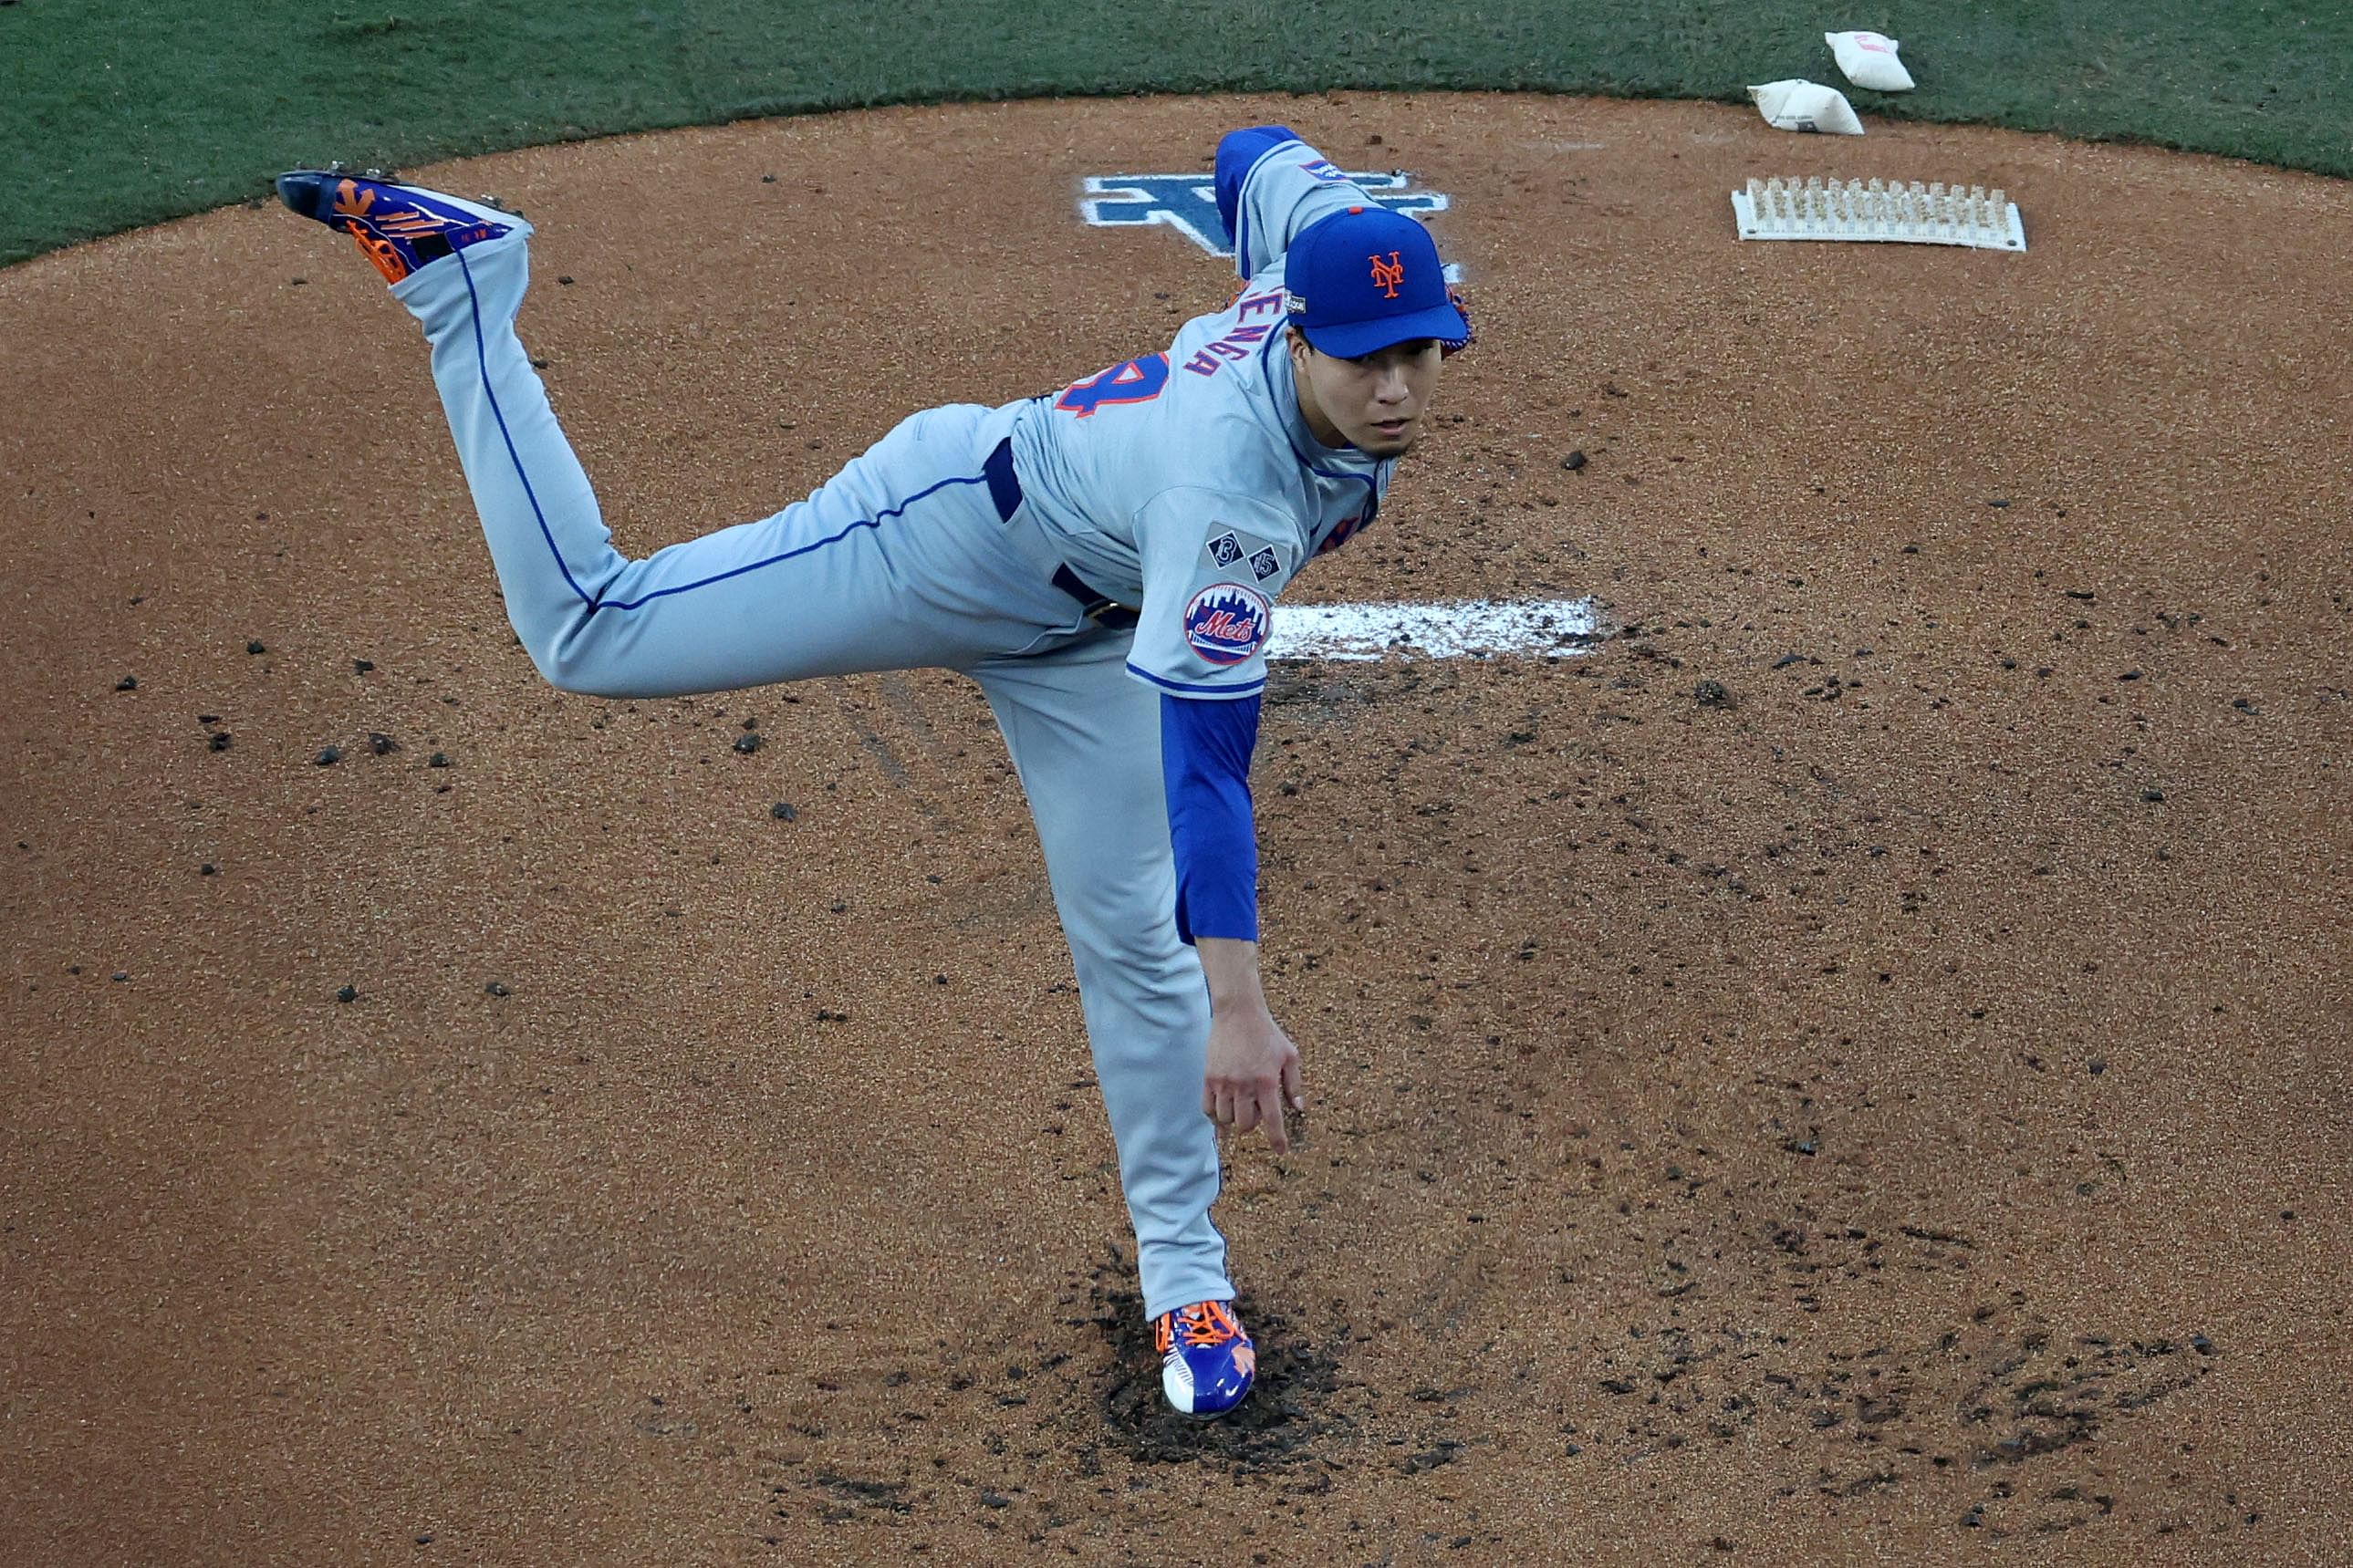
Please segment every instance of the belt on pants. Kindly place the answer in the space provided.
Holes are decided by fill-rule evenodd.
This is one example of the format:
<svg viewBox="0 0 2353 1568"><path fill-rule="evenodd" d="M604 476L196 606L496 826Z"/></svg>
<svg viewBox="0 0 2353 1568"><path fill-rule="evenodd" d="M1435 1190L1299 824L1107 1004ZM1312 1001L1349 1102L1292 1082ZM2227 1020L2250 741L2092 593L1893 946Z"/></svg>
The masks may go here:
<svg viewBox="0 0 2353 1568"><path fill-rule="evenodd" d="M1051 584L1079 603L1085 617L1106 629L1120 630L1134 627L1141 618L1138 611L1092 589L1066 563L1059 563L1052 576ZM1009 436L997 446L984 463L984 473L993 503L1002 521L1009 522L1023 502L1023 495L1015 471Z"/></svg>

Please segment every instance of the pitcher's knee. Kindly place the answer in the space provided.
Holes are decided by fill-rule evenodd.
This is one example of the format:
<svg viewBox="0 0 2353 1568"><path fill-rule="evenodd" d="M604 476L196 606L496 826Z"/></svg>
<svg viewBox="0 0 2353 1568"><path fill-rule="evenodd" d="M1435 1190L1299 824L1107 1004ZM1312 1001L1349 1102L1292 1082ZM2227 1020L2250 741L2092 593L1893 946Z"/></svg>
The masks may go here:
<svg viewBox="0 0 2353 1568"><path fill-rule="evenodd" d="M598 636L593 613L568 617L565 624L553 632L522 632L517 633L536 669L550 685L570 693L611 699L649 695L616 665L606 640Z"/></svg>
<svg viewBox="0 0 2353 1568"><path fill-rule="evenodd" d="M1206 1036L1210 1006L1205 978L1192 950L1172 942L1176 952L1162 960L1148 954L1073 952L1081 994L1091 1005L1113 1006L1127 1017L1126 1033L1154 1043L1144 1048L1157 1052L1164 1047L1158 1042L1173 1039L1190 1041Z"/></svg>
<svg viewBox="0 0 2353 1568"><path fill-rule="evenodd" d="M618 697L619 693L607 689L592 672L583 670L563 661L541 657L533 654L533 662L543 679L554 688L566 693L605 698Z"/></svg>

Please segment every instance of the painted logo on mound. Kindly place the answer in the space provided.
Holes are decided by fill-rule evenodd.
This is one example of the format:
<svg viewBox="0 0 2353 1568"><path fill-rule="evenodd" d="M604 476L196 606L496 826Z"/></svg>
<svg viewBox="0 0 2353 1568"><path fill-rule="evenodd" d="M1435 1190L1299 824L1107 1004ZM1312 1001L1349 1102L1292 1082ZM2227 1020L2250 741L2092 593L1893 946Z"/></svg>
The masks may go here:
<svg viewBox="0 0 2353 1568"><path fill-rule="evenodd" d="M1078 206L1082 221L1092 226L1171 226L1214 257L1232 256L1233 242L1216 204L1214 180L1199 172L1170 174L1119 174L1084 177ZM1345 181L1355 184L1383 208L1417 216L1449 210L1450 197L1440 192L1409 189L1413 176L1404 172L1343 172L1327 162L1300 165L1311 177L1328 184ZM1448 282L1461 281L1451 263L1446 269Z"/></svg>
<svg viewBox="0 0 2353 1568"><path fill-rule="evenodd" d="M1187 605L1182 623L1187 645L1205 661L1219 667L1237 665L1250 658L1265 642L1271 624L1271 606L1265 597L1249 587L1221 582L1201 591Z"/></svg>

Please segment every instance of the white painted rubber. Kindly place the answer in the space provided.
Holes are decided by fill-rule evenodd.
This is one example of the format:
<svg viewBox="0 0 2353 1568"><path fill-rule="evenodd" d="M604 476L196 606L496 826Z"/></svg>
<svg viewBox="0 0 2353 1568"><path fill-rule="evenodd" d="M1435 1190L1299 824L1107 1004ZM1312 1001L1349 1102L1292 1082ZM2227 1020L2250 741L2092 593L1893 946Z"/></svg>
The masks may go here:
<svg viewBox="0 0 2353 1568"><path fill-rule="evenodd" d="M1386 658L1474 658L1580 654L1602 635L1600 615L1595 600L1361 603L1318 605L1282 605L1276 609L1267 654L1271 659L1378 659Z"/></svg>

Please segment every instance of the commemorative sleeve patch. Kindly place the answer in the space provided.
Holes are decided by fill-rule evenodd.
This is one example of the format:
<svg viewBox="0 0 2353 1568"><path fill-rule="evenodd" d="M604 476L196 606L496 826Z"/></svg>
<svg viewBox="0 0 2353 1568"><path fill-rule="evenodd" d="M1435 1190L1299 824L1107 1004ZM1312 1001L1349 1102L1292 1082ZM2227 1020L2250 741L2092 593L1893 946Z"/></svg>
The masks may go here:
<svg viewBox="0 0 2353 1568"><path fill-rule="evenodd" d="M1246 697L1264 688L1273 602L1307 552L1310 536L1296 515L1255 494L1181 485L1157 494L1136 515L1136 542L1142 561L1143 597L1126 666L1130 674L1164 691L1213 698Z"/></svg>
<svg viewBox="0 0 2353 1568"><path fill-rule="evenodd" d="M1221 668L1244 663L1264 645L1271 628L1271 602L1252 588L1221 581L1199 591L1187 603L1181 623L1187 645L1206 663Z"/></svg>
<svg viewBox="0 0 2353 1568"><path fill-rule="evenodd" d="M1204 563L1193 585L1198 587L1205 577L1239 576L1246 568L1254 583L1263 584L1284 575L1289 554L1282 546L1264 534L1226 522L1213 523L1203 548ZM1265 590L1270 595L1280 590L1280 581Z"/></svg>

